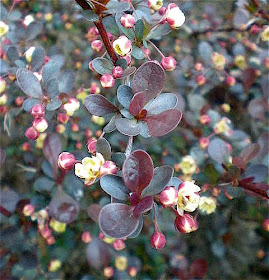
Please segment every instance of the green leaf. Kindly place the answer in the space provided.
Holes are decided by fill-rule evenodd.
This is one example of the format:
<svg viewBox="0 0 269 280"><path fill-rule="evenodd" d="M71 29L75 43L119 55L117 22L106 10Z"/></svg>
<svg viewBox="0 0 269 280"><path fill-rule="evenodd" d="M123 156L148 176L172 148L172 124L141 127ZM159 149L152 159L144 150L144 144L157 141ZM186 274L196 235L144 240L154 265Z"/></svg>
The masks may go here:
<svg viewBox="0 0 269 280"><path fill-rule="evenodd" d="M97 72L102 75L108 73L110 73L111 74L113 69L113 65L111 61L105 58L95 58L92 62L92 66L96 72Z"/></svg>
<svg viewBox="0 0 269 280"><path fill-rule="evenodd" d="M170 26L168 26L170 25L166 23L161 25L160 25L151 31L149 33L147 37L147 39L159 39L165 35L169 34L172 30Z"/></svg>
<svg viewBox="0 0 269 280"><path fill-rule="evenodd" d="M97 152L102 154L104 156L105 160L110 160L111 156L111 147L109 143L106 139L102 137L97 140L96 146L96 150Z"/></svg>
<svg viewBox="0 0 269 280"><path fill-rule="evenodd" d="M144 31L144 23L142 19L139 19L135 24L135 32L137 39L139 42L143 39Z"/></svg>
<svg viewBox="0 0 269 280"><path fill-rule="evenodd" d="M120 13L130 9L130 7L129 3L125 2L122 2L110 1L106 6L108 10L105 11L105 13L111 14Z"/></svg>
<svg viewBox="0 0 269 280"><path fill-rule="evenodd" d="M99 18L97 14L90 10L85 10L82 12L82 16L87 20L93 22L98 20Z"/></svg>
<svg viewBox="0 0 269 280"><path fill-rule="evenodd" d="M39 178L35 181L33 186L36 191L41 192L51 192L54 186L55 186L55 182L44 176L43 176Z"/></svg>
<svg viewBox="0 0 269 280"><path fill-rule="evenodd" d="M145 54L143 50L136 46L133 46L132 49L132 53L131 53L134 58L139 59L143 59L145 58Z"/></svg>

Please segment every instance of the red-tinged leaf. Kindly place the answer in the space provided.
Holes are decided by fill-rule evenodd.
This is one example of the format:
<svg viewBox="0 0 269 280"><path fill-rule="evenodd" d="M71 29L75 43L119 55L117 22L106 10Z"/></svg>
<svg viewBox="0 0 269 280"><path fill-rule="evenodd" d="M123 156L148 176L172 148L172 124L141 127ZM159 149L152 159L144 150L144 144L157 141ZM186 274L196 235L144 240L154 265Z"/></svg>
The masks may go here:
<svg viewBox="0 0 269 280"><path fill-rule="evenodd" d="M99 215L99 225L104 234L114 238L121 239L127 237L133 233L137 228L139 224L139 219L133 215L133 211L134 207L125 204L119 203L112 203L103 207Z"/></svg>
<svg viewBox="0 0 269 280"><path fill-rule="evenodd" d="M244 87L246 91L252 86L255 81L257 77L255 69L251 68L249 68L242 71L242 76L241 78L243 82Z"/></svg>
<svg viewBox="0 0 269 280"><path fill-rule="evenodd" d="M146 93L144 92L137 92L133 97L130 103L129 110L130 114L134 116L137 116L142 109L146 103Z"/></svg>
<svg viewBox="0 0 269 280"><path fill-rule="evenodd" d="M140 217L138 216L140 215L147 212L147 211L151 210L151 209L153 205L153 197L151 196L147 196L143 198L142 199L135 207L133 212L136 217Z"/></svg>
<svg viewBox="0 0 269 280"><path fill-rule="evenodd" d="M200 259L197 259L191 264L190 271L192 277L201 279L202 278L205 276L208 270L208 262L204 259L198 258Z"/></svg>
<svg viewBox="0 0 269 280"><path fill-rule="evenodd" d="M144 63L143 65L138 68L133 77L132 84L132 89L134 93L142 92L142 91L146 93L146 102L147 102L158 95L161 91L164 85L165 81L165 73L163 69L158 63L151 61Z"/></svg>
<svg viewBox="0 0 269 280"><path fill-rule="evenodd" d="M264 158L268 155L269 149L269 133L267 132L265 132L261 134L258 139L258 143L260 146L260 151L257 157L258 161L261 162L265 159Z"/></svg>
<svg viewBox="0 0 269 280"><path fill-rule="evenodd" d="M95 222L98 223L99 219L99 214L101 210L101 206L98 204L91 204L88 208L88 214L91 219Z"/></svg>
<svg viewBox="0 0 269 280"><path fill-rule="evenodd" d="M114 105L107 99L103 96L98 94L91 94L85 98L85 105L89 112L94 115L102 117L115 113L118 110L116 106Z"/></svg>
<svg viewBox="0 0 269 280"><path fill-rule="evenodd" d="M236 157L235 156L232 160L232 163L240 169L241 169L245 170L246 168L246 163L244 159L240 156Z"/></svg>
<svg viewBox="0 0 269 280"><path fill-rule="evenodd" d="M251 116L255 119L261 120L264 121L265 119L266 104L261 100L259 99L254 99L250 101L248 105L248 111Z"/></svg>
<svg viewBox="0 0 269 280"><path fill-rule="evenodd" d="M250 144L241 151L240 156L246 163L250 161L258 155L260 151L260 145L256 143L252 144Z"/></svg>
<svg viewBox="0 0 269 280"><path fill-rule="evenodd" d="M269 199L269 185L266 183L255 183L247 182L247 179L249 179L254 180L253 176L252 178L247 178L244 179L239 181L239 186L245 189L247 193L248 193L253 196L260 196L260 197Z"/></svg>
<svg viewBox="0 0 269 280"><path fill-rule="evenodd" d="M111 257L109 249L109 246L104 242L98 238L93 238L93 239L88 245L86 249L86 253L87 259L90 265L94 268L99 270L100 269L108 265L110 261Z"/></svg>
<svg viewBox="0 0 269 280"><path fill-rule="evenodd" d="M181 119L182 115L181 111L180 111L176 109L172 109L164 112L158 115L147 116L145 120L147 124L149 130L149 134L154 137L157 137L162 136L168 133L174 129L179 123Z"/></svg>
<svg viewBox="0 0 269 280"><path fill-rule="evenodd" d="M153 162L149 154L142 150L137 150L133 152L132 152L130 156L126 159L123 165L122 172L123 178L125 183L128 188L134 192L141 194L144 188L148 186L153 176Z"/></svg>
<svg viewBox="0 0 269 280"><path fill-rule="evenodd" d="M58 157L62 150L62 146L61 141L58 135L56 134L51 134L46 137L43 148L43 153L45 157L49 162L54 173L55 179L57 175L58 165L57 166Z"/></svg>

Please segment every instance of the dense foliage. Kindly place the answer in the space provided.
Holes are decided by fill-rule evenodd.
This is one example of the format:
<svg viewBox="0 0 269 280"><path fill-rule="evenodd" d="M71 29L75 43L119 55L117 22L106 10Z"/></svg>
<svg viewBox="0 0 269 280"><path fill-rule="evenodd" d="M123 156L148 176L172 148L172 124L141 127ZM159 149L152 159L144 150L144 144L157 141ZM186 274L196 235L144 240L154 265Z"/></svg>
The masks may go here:
<svg viewBox="0 0 269 280"><path fill-rule="evenodd" d="M265 248L269 230L268 207L268 129L266 125L269 75L269 18L265 1L243 0L224 2L183 1L178 3L159 0L75 0L35 1L5 0L1 2L0 36L1 40L0 99L1 140L1 189L0 193L1 237L1 279L250 279L265 279L269 272L268 255Z"/></svg>

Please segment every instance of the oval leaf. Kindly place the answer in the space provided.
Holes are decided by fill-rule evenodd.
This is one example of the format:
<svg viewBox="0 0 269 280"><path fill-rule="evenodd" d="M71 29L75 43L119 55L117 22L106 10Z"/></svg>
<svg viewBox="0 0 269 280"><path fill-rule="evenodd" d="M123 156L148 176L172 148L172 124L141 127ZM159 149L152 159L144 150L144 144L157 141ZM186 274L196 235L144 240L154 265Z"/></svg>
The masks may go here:
<svg viewBox="0 0 269 280"><path fill-rule="evenodd" d="M209 156L214 160L221 164L224 163L226 163L230 155L229 150L225 142L222 140L218 138L216 138L209 142L208 150Z"/></svg>
<svg viewBox="0 0 269 280"><path fill-rule="evenodd" d="M126 200L129 198L129 194L128 196L129 191L127 187L125 185L121 177L114 175L103 175L100 180L100 184L103 190L108 194L114 198L125 201Z"/></svg>
<svg viewBox="0 0 269 280"><path fill-rule="evenodd" d="M105 58L95 58L92 62L92 66L96 72L97 72L102 75L108 73L112 73L113 66L112 62Z"/></svg>
<svg viewBox="0 0 269 280"><path fill-rule="evenodd" d="M139 224L139 219L133 215L133 211L134 207L119 203L112 203L104 206L100 212L99 219L99 224L100 228L103 232L105 234L111 237L119 239L125 238L132 234L137 228Z"/></svg>
<svg viewBox="0 0 269 280"><path fill-rule="evenodd" d="M140 128L137 121L135 120L131 120L124 118L117 118L115 122L116 127L119 132L125 135L130 136L135 136L139 134L140 132Z"/></svg>
<svg viewBox="0 0 269 280"><path fill-rule="evenodd" d="M117 98L119 102L124 108L129 109L130 104L132 97L133 99L133 94L131 88L125 85L120 85L117 90Z"/></svg>
<svg viewBox="0 0 269 280"><path fill-rule="evenodd" d="M252 143L254 144L250 144L241 151L240 155L241 159L242 157L246 163L250 161L258 155L260 151L260 145L256 143Z"/></svg>
<svg viewBox="0 0 269 280"><path fill-rule="evenodd" d="M135 207L133 212L136 217L140 217L138 216L147 212L152 209L153 203L153 197L151 196L147 196L143 198L142 199Z"/></svg>
<svg viewBox="0 0 269 280"><path fill-rule="evenodd" d="M110 160L111 156L111 147L109 143L105 138L102 137L98 139L96 145L96 150L97 152L102 154L104 156L105 160Z"/></svg>
<svg viewBox="0 0 269 280"><path fill-rule="evenodd" d="M148 186L152 178L153 174L153 162L149 154L142 150L137 150L133 152L132 152L130 156L126 159L123 165L122 172L123 178L126 186L131 190L138 193L140 195L144 188Z"/></svg>

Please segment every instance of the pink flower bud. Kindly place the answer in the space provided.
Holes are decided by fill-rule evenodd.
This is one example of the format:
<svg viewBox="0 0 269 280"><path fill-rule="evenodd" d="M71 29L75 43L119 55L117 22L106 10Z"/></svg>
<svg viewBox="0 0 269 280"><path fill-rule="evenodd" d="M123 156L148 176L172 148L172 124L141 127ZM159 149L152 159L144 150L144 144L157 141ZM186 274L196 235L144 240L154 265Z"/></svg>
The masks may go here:
<svg viewBox="0 0 269 280"><path fill-rule="evenodd" d="M60 154L58 158L58 162L57 162L60 169L65 170L71 170L73 167L76 161L76 160L75 156L71 153L67 152L64 152Z"/></svg>
<svg viewBox="0 0 269 280"><path fill-rule="evenodd" d="M44 106L40 104L37 104L33 106L30 111L31 115L35 118L42 118L45 114L45 110Z"/></svg>
<svg viewBox="0 0 269 280"><path fill-rule="evenodd" d="M152 236L151 235L150 243L153 248L158 250L163 248L164 247L166 243L166 239L164 234L160 232L156 232L156 230Z"/></svg>
<svg viewBox="0 0 269 280"><path fill-rule="evenodd" d="M114 249L118 251L122 250L126 247L124 241L120 239L116 239L113 243L112 245Z"/></svg>
<svg viewBox="0 0 269 280"><path fill-rule="evenodd" d="M34 213L35 209L35 207L33 205L29 204L28 204L24 206L23 211L22 211L25 216L30 216Z"/></svg>
<svg viewBox="0 0 269 280"><path fill-rule="evenodd" d="M198 75L196 78L196 83L200 86L204 85L206 83L206 79L204 75L200 74L202 75Z"/></svg>
<svg viewBox="0 0 269 280"><path fill-rule="evenodd" d="M112 42L114 39L114 37L112 33L109 32L107 33L109 40L110 41Z"/></svg>
<svg viewBox="0 0 269 280"><path fill-rule="evenodd" d="M25 151L30 151L31 147L29 143L28 142L24 142L21 146L21 150L27 152Z"/></svg>
<svg viewBox="0 0 269 280"><path fill-rule="evenodd" d="M131 55L126 55L122 57L122 58L126 60L128 67L130 65L132 60Z"/></svg>
<svg viewBox="0 0 269 280"><path fill-rule="evenodd" d="M210 139L206 137L203 137L199 139L199 144L202 149L206 149L208 146L210 142Z"/></svg>
<svg viewBox="0 0 269 280"><path fill-rule="evenodd" d="M40 234L41 234L43 238L47 239L48 238L52 235L51 232L51 231L47 225L43 227L41 231L40 229Z"/></svg>
<svg viewBox="0 0 269 280"><path fill-rule="evenodd" d="M48 123L46 119L42 117L40 118L33 119L35 120L33 121L32 125L36 130L37 131L40 133L44 132L48 127Z"/></svg>
<svg viewBox="0 0 269 280"><path fill-rule="evenodd" d="M24 98L20 96L18 96L15 100L15 104L19 107L21 107L24 101Z"/></svg>
<svg viewBox="0 0 269 280"><path fill-rule="evenodd" d="M171 27L171 28L176 29L183 25L185 21L185 16L183 13L175 3L170 3L167 7L165 15L165 18L167 22Z"/></svg>
<svg viewBox="0 0 269 280"><path fill-rule="evenodd" d="M185 233L189 233L197 230L198 228L198 224L196 219L194 219L192 215L188 214L183 214L181 217L179 214L175 220L175 228L179 230L180 232Z"/></svg>
<svg viewBox="0 0 269 280"><path fill-rule="evenodd" d="M176 67L177 62L176 61L172 56L167 56L169 57L163 57L161 61L161 64L164 69L164 70L169 71L173 71Z"/></svg>
<svg viewBox="0 0 269 280"><path fill-rule="evenodd" d="M83 145L81 141L77 141L75 147L78 149L82 149L83 147Z"/></svg>
<svg viewBox="0 0 269 280"><path fill-rule="evenodd" d="M88 66L91 71L95 71L92 65L92 61L90 61L88 65Z"/></svg>
<svg viewBox="0 0 269 280"><path fill-rule="evenodd" d="M263 223L263 228L264 230L269 232L269 219L265 219Z"/></svg>
<svg viewBox="0 0 269 280"><path fill-rule="evenodd" d="M128 269L128 274L131 275L129 276L133 278L137 276L138 270L138 268L134 266L130 266Z"/></svg>
<svg viewBox="0 0 269 280"><path fill-rule="evenodd" d="M94 40L93 42L92 40L91 46L93 49L94 50L97 52L100 52L102 50L103 44L101 40Z"/></svg>
<svg viewBox="0 0 269 280"><path fill-rule="evenodd" d="M135 20L134 16L130 14L125 14L120 18L120 22L123 27L128 28L132 28L135 24L136 21Z"/></svg>
<svg viewBox="0 0 269 280"><path fill-rule="evenodd" d="M55 244L55 239L53 235L49 236L46 240L47 245L51 245Z"/></svg>
<svg viewBox="0 0 269 280"><path fill-rule="evenodd" d="M97 140L92 138L90 138L87 143L87 146L89 153L95 153L96 151L96 146Z"/></svg>
<svg viewBox="0 0 269 280"><path fill-rule="evenodd" d="M111 161L106 161L100 168L100 175L102 176L106 174L116 174L117 172L117 167L115 163Z"/></svg>
<svg viewBox="0 0 269 280"><path fill-rule="evenodd" d="M90 232L84 232L83 231L82 236L81 238L84 243L89 243L93 240L92 239Z"/></svg>
<svg viewBox="0 0 269 280"><path fill-rule="evenodd" d="M32 126L28 128L25 132L25 136L30 140L36 140L39 136L39 132Z"/></svg>
<svg viewBox="0 0 269 280"><path fill-rule="evenodd" d="M112 72L113 78L118 79L116 78L121 78L123 74L123 69L119 66L117 66L113 68Z"/></svg>
<svg viewBox="0 0 269 280"><path fill-rule="evenodd" d="M114 274L114 271L113 267L105 267L103 271L104 276L107 278L112 278Z"/></svg>
<svg viewBox="0 0 269 280"><path fill-rule="evenodd" d="M76 123L72 123L71 126L71 130L74 132L78 132L79 130L79 125Z"/></svg>
<svg viewBox="0 0 269 280"><path fill-rule="evenodd" d="M250 33L254 35L258 34L259 32L259 27L255 24L251 26Z"/></svg>
<svg viewBox="0 0 269 280"><path fill-rule="evenodd" d="M66 130L65 126L62 124L58 124L55 129L58 134L63 134Z"/></svg>
<svg viewBox="0 0 269 280"><path fill-rule="evenodd" d="M165 14L166 10L166 8L165 7L161 7L158 11L159 15L162 16Z"/></svg>
<svg viewBox="0 0 269 280"><path fill-rule="evenodd" d="M199 72L203 70L203 64L201 63L196 63L195 65L195 69L198 73Z"/></svg>
<svg viewBox="0 0 269 280"><path fill-rule="evenodd" d="M115 82L115 80L112 75L111 75L107 73L103 75L102 75L100 79L101 84L103 88L112 88L114 86Z"/></svg>
<svg viewBox="0 0 269 280"><path fill-rule="evenodd" d="M210 124L211 120L209 116L210 115L205 115L207 114L200 116L200 123L206 125Z"/></svg>
<svg viewBox="0 0 269 280"><path fill-rule="evenodd" d="M91 94L99 94L100 92L100 88L97 83L93 82L92 82L89 89Z"/></svg>
<svg viewBox="0 0 269 280"><path fill-rule="evenodd" d="M63 113L59 113L57 117L57 121L63 124L66 124L69 120L69 116L68 115Z"/></svg>
<svg viewBox="0 0 269 280"><path fill-rule="evenodd" d="M175 187L171 186L167 186L160 194L160 198L159 198L161 203L164 207L168 207L173 206L177 204L178 194L178 193Z"/></svg>
<svg viewBox="0 0 269 280"><path fill-rule="evenodd" d="M234 77L232 76L228 76L225 81L227 85L231 87L235 85L236 81Z"/></svg>

